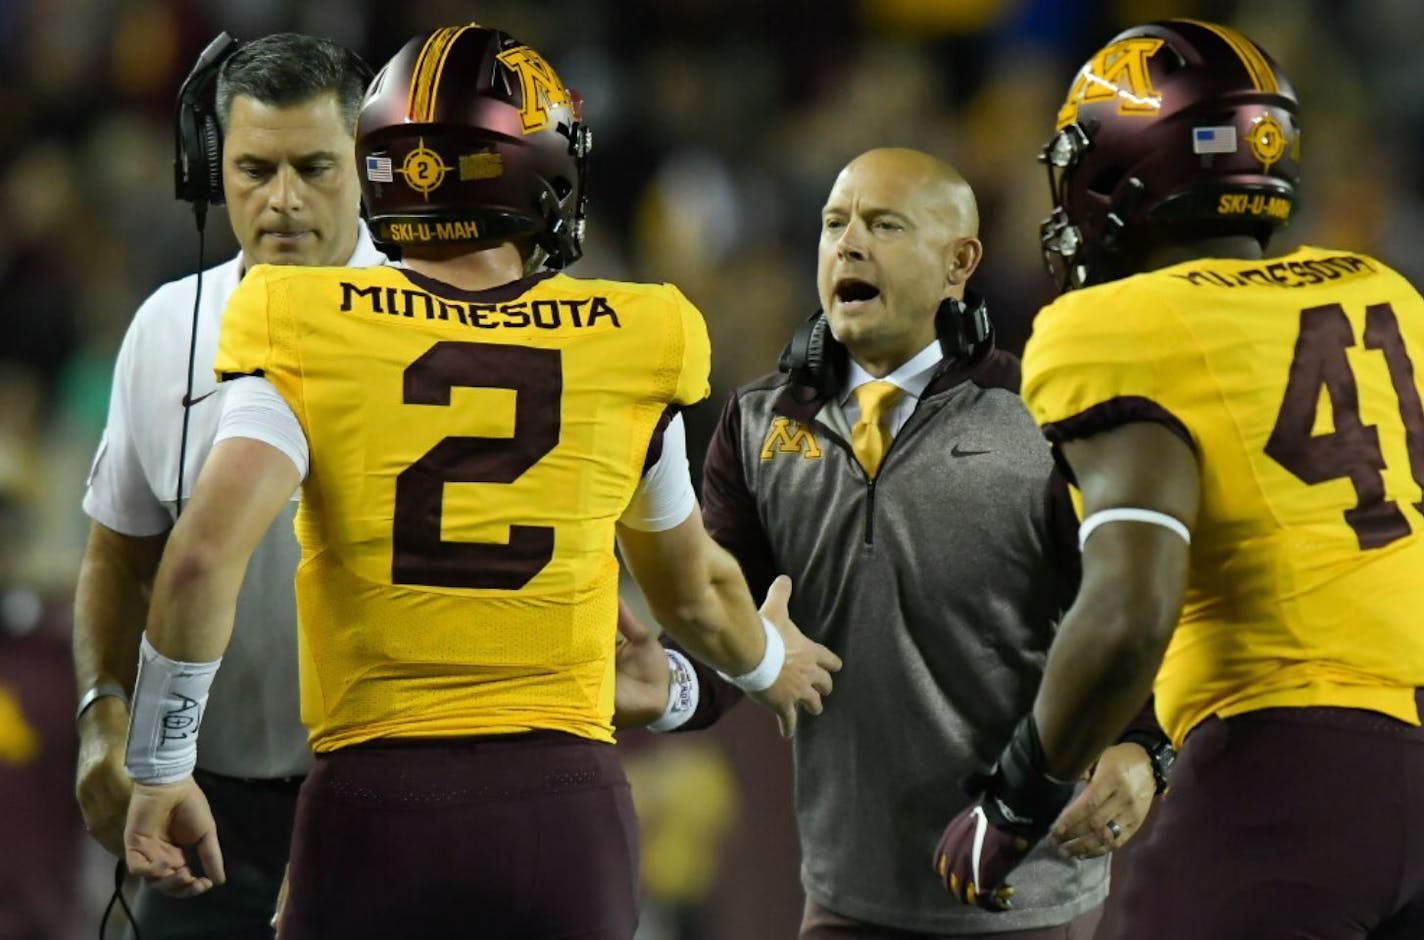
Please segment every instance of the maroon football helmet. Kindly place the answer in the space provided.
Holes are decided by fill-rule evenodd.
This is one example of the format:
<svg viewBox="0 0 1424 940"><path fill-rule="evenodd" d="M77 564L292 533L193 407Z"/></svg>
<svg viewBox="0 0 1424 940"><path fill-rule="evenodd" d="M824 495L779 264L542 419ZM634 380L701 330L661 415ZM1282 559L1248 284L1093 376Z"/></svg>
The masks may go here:
<svg viewBox="0 0 1424 940"><path fill-rule="evenodd" d="M412 39L380 70L367 92L356 126L356 148L363 198L376 243L383 245L471 244L526 237L547 267L562 268L580 258L584 219L584 177L591 132L579 119L578 101L538 52L502 31L472 25L444 28Z"/></svg>
<svg viewBox="0 0 1424 940"><path fill-rule="evenodd" d="M1054 210L1041 226L1041 241L1047 269L1061 292L1132 273L1141 249L1157 237L1253 234L1264 246L1275 229L1287 223L1295 211L1300 139L1297 100L1290 84L1271 58L1246 36L1226 27L1194 20L1170 20L1131 28L1116 36L1080 69L1058 116L1057 131L1039 156L1047 164Z"/></svg>

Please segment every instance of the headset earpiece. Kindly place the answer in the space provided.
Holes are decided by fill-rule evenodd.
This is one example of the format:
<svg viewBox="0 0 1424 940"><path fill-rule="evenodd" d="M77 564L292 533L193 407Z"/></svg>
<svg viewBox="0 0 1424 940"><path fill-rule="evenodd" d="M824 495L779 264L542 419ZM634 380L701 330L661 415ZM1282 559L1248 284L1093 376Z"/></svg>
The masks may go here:
<svg viewBox="0 0 1424 940"><path fill-rule="evenodd" d="M935 327L945 356L952 358L967 358L992 337L993 332L985 301L976 292L966 289L964 302L948 297L942 302L936 314Z"/></svg>
<svg viewBox="0 0 1424 940"><path fill-rule="evenodd" d="M846 351L830 332L829 324L823 312L818 309L798 326L781 355L778 364L779 370L789 374L794 383L809 386L826 396L836 394L840 374L845 367Z"/></svg>
<svg viewBox="0 0 1424 940"><path fill-rule="evenodd" d="M175 191L177 198L191 202L201 223L208 205L223 204L221 153L222 141L215 100L217 78L223 64L241 45L227 33L222 31L203 51L180 88L177 99L175 129L176 154L174 163Z"/></svg>
<svg viewBox="0 0 1424 940"><path fill-rule="evenodd" d="M206 172L207 190L210 195L208 201L212 204L222 204L225 200L222 184L222 135L216 114L202 115L200 128L201 142L202 166Z"/></svg>

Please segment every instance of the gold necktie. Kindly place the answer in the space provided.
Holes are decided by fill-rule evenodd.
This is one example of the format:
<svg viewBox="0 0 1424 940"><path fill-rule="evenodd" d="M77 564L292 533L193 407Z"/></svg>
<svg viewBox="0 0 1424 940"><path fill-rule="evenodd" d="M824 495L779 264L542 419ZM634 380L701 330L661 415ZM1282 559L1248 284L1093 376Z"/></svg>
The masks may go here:
<svg viewBox="0 0 1424 940"><path fill-rule="evenodd" d="M902 390L892 383L884 381L870 381L856 388L854 394L860 409L860 418L851 431L852 450L869 477L875 478L891 438L887 425L889 414L902 394Z"/></svg>

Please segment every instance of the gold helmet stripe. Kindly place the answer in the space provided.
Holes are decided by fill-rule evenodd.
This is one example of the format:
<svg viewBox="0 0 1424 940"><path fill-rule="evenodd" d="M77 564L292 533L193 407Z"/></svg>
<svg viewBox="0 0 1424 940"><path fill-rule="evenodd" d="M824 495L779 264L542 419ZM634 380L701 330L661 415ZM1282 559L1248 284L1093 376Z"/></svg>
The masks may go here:
<svg viewBox="0 0 1424 940"><path fill-rule="evenodd" d="M407 112L410 120L417 123L426 123L433 120L436 94L446 60L455 41L465 31L475 27L476 23L460 27L447 27L436 31L427 40L418 57L410 87Z"/></svg>
<svg viewBox="0 0 1424 940"><path fill-rule="evenodd" d="M1214 33L1231 47L1242 61L1255 87L1259 91L1270 93L1278 93L1280 89L1272 67L1255 43L1241 33L1231 28L1204 21L1186 18L1184 21L1204 28Z"/></svg>

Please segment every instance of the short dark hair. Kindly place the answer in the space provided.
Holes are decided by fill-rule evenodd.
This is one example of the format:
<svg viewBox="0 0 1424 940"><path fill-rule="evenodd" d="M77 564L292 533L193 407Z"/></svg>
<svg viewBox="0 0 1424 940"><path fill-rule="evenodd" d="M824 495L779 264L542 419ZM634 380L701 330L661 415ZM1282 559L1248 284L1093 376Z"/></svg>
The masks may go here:
<svg viewBox="0 0 1424 940"><path fill-rule="evenodd" d="M294 33L278 33L245 43L223 64L216 81L216 109L221 129L226 133L233 100L242 94L270 106L283 107L304 103L322 94L330 93L336 96L345 126L353 130L371 72L358 56L331 40Z"/></svg>

